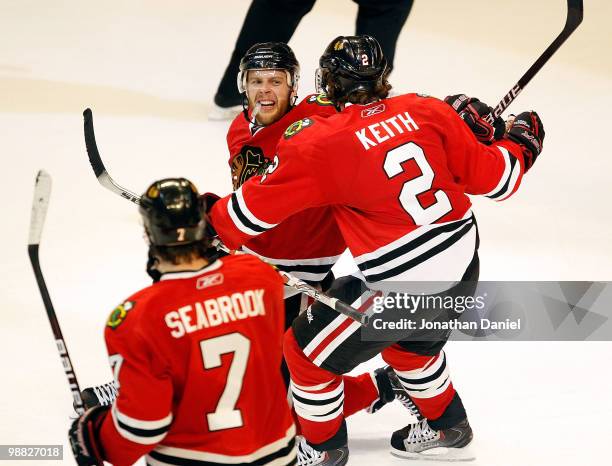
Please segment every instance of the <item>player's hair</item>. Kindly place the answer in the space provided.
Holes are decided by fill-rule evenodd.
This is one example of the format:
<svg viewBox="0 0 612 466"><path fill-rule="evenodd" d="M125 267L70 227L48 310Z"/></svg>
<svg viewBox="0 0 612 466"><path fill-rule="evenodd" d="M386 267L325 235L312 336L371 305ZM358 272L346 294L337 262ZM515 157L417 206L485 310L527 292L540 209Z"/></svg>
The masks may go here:
<svg viewBox="0 0 612 466"><path fill-rule="evenodd" d="M387 79L390 70L385 73L380 81L370 88L362 87L354 90L345 95L342 87L342 83L338 82L333 75L327 77L327 97L337 105L349 103L356 104L367 104L382 99L387 98L392 87ZM335 90L340 90L340 92L335 92Z"/></svg>
<svg viewBox="0 0 612 466"><path fill-rule="evenodd" d="M210 248L208 238L200 241L184 244L170 246L154 245L150 244L149 254L156 257L160 260L174 265L178 265L200 259L210 259Z"/></svg>

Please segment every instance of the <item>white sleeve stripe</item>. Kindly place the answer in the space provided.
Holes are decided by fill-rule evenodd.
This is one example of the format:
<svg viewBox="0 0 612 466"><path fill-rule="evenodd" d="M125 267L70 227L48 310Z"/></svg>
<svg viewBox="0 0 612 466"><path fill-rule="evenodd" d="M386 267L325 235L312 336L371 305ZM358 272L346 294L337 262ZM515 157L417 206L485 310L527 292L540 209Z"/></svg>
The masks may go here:
<svg viewBox="0 0 612 466"><path fill-rule="evenodd" d="M521 172L520 163L519 165L518 160L513 169L512 173L506 192L502 196L495 199L495 201L502 201L509 197L513 192Z"/></svg>
<svg viewBox="0 0 612 466"><path fill-rule="evenodd" d="M483 195L487 196L491 196L497 194L497 192L501 190L505 184L507 180L510 175L511 170L510 155L508 151L505 147L497 146L497 147L503 155L505 164L504 171L498 183L494 189Z"/></svg>
<svg viewBox="0 0 612 466"><path fill-rule="evenodd" d="M158 420L146 421L133 418L121 413L115 405L113 408L113 413L116 417L118 421L130 427L138 429L153 430L162 428L169 427L172 422L173 418L172 413L169 413L165 418Z"/></svg>
<svg viewBox="0 0 612 466"><path fill-rule="evenodd" d="M278 224L271 224L263 221L258 218L250 211L246 205L242 192L242 186L234 192L238 201L238 206L242 212L247 218L251 222L265 229L270 229L276 226Z"/></svg>

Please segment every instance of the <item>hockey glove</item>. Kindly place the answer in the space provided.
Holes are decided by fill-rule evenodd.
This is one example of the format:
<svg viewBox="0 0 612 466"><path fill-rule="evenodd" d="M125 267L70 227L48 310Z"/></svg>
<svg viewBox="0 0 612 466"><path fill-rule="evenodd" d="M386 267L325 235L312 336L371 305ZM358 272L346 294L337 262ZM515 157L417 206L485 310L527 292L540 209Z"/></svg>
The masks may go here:
<svg viewBox="0 0 612 466"><path fill-rule="evenodd" d="M508 138L513 141L519 144L523 150L525 166L525 173L529 170L541 152L545 135L545 131L541 119L534 110L529 112L523 112L514 117L513 123L508 132Z"/></svg>
<svg viewBox="0 0 612 466"><path fill-rule="evenodd" d="M219 196L213 193L205 193L200 196L201 201L204 203L205 210L207 217L214 204L221 199ZM208 237L212 239L218 236L209 218L206 219L206 232Z"/></svg>
<svg viewBox="0 0 612 466"><path fill-rule="evenodd" d="M443 100L447 103L455 110L468 126L475 135L478 141L487 145L503 137L505 130L505 124L502 118L498 117L494 120L493 125L489 124L484 118L493 112L493 109L478 99L469 97L463 93L456 95L448 96Z"/></svg>
<svg viewBox="0 0 612 466"><path fill-rule="evenodd" d="M103 466L102 451L97 439L98 433L105 415L111 407L107 406L98 406L89 409L74 421L68 432L68 437L76 462L80 466Z"/></svg>

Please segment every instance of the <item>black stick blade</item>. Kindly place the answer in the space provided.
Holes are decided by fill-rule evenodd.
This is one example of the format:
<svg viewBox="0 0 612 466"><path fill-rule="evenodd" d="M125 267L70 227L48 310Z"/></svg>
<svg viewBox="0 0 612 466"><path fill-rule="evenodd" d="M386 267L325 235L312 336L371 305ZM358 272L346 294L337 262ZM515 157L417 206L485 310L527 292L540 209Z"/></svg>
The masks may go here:
<svg viewBox="0 0 612 466"><path fill-rule="evenodd" d="M90 163L94 171L96 177L98 178L106 171L97 147L93 123L93 115L91 109L88 108L83 111L84 123L84 134L87 152Z"/></svg>
<svg viewBox="0 0 612 466"><path fill-rule="evenodd" d="M109 175L102 161L96 142L93 121L93 115L91 109L88 108L83 111L84 123L84 136L89 160L95 175L101 185L113 192L136 204L140 204L140 196L124 188L116 183Z"/></svg>

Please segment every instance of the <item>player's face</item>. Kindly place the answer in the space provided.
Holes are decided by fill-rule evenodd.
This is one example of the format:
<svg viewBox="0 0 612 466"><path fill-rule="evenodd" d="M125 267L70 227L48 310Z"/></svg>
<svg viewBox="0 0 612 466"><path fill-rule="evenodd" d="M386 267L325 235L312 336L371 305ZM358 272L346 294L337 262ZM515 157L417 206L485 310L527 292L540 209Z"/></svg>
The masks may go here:
<svg viewBox="0 0 612 466"><path fill-rule="evenodd" d="M286 114L289 108L292 91L287 81L287 73L283 70L248 70L246 87L249 105L249 109L252 110L259 104L259 111L256 116L257 122L263 125L268 125L274 123Z"/></svg>

